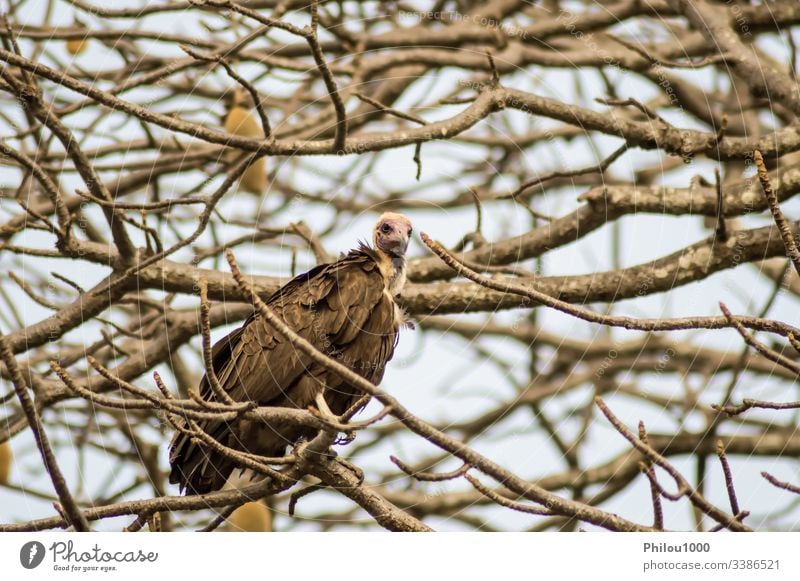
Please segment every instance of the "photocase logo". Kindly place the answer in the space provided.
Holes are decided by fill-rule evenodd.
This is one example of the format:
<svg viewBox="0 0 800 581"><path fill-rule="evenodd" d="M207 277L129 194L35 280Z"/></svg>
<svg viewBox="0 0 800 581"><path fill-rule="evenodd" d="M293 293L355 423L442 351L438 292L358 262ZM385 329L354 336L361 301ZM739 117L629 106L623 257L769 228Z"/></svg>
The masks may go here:
<svg viewBox="0 0 800 581"><path fill-rule="evenodd" d="M20 551L20 563L27 569L33 569L39 566L45 557L45 548L43 544L37 541L30 541L23 545Z"/></svg>

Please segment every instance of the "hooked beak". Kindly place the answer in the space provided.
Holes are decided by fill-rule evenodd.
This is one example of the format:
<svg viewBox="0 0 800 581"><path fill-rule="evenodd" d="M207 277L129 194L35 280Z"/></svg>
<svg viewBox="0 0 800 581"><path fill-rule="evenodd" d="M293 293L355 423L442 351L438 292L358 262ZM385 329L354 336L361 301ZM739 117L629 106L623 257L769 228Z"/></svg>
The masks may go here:
<svg viewBox="0 0 800 581"><path fill-rule="evenodd" d="M395 257L403 257L406 252L408 247L409 241L408 234L400 232L397 236L390 240L389 247L389 252Z"/></svg>

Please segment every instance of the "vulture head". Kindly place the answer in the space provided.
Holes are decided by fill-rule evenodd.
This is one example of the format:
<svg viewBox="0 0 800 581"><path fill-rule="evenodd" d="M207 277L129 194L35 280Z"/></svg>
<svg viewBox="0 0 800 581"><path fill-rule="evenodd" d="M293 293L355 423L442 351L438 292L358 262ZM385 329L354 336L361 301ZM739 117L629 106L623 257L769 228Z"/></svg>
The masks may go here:
<svg viewBox="0 0 800 581"><path fill-rule="evenodd" d="M386 254L392 258L404 258L412 231L412 226L410 220L402 214L390 212L384 212L380 217L374 228L373 237L373 242L376 249Z"/></svg>

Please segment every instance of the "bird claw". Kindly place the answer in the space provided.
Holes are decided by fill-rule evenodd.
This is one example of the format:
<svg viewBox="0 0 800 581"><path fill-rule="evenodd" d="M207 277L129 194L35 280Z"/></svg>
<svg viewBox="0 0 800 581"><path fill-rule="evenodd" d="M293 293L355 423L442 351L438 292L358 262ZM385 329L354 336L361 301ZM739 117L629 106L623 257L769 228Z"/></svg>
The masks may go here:
<svg viewBox="0 0 800 581"><path fill-rule="evenodd" d="M347 445L354 441L356 436L355 432L348 432L338 437L334 443L337 445Z"/></svg>

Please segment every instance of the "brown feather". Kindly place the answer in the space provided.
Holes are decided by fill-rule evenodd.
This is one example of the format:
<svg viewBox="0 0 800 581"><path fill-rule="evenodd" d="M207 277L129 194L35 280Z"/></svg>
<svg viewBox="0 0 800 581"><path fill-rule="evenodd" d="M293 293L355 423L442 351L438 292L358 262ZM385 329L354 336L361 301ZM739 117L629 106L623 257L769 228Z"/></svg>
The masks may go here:
<svg viewBox="0 0 800 581"><path fill-rule="evenodd" d="M402 320L392 295L387 292L387 279L381 266L382 255L363 245L337 262L319 266L295 278L271 296L267 303L299 335L364 377L376 383L382 379L386 363L392 358ZM342 414L362 395L358 390L344 383L339 377L313 363L255 313L237 330L215 344L212 353L213 368L222 387L236 401L256 401L259 405L305 408L313 404L316 395L322 391L333 413ZM234 469L232 461L193 442L186 435L177 433L172 442L170 453L171 472L169 481L192 493L204 493L221 488ZM210 421L200 422L201 427L220 442L236 449L268 456L282 456L287 447L303 437L313 437L314 431L301 427L242 420L237 422ZM200 388L202 396L213 401L213 393L205 377Z"/></svg>

